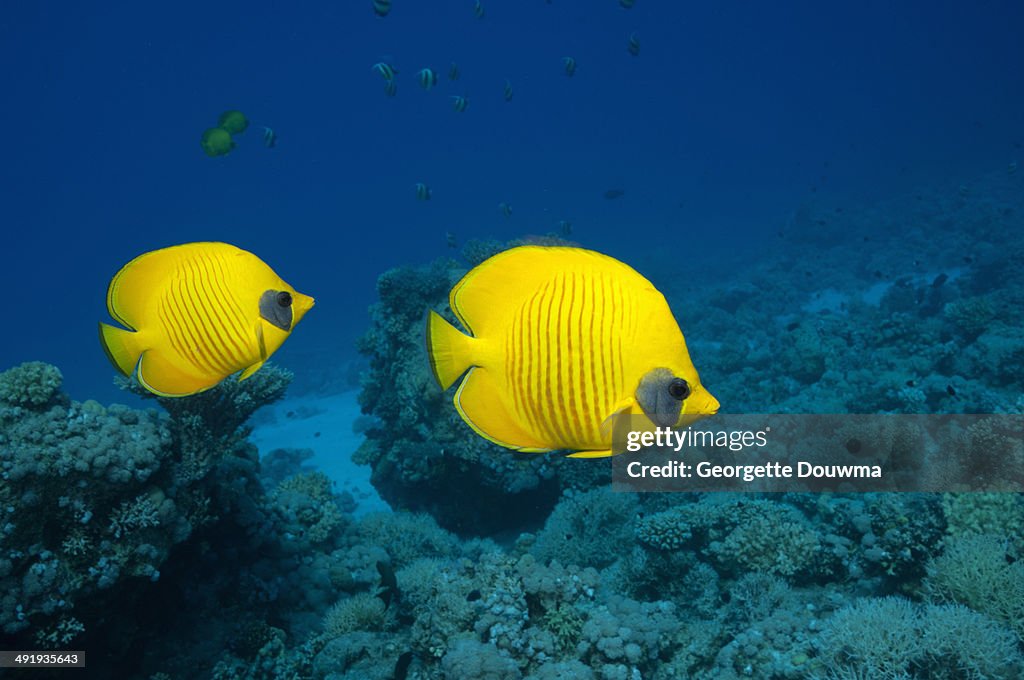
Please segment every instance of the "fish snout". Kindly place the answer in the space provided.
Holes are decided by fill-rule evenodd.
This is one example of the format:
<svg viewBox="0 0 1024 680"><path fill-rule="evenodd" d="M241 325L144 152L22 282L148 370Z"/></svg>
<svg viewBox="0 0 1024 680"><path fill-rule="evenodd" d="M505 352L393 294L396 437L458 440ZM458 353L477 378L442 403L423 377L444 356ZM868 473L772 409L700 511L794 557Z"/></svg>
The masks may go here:
<svg viewBox="0 0 1024 680"><path fill-rule="evenodd" d="M718 400L702 385L697 385L693 392L685 401L683 407L683 414L689 414L712 415L718 411L720 404Z"/></svg>
<svg viewBox="0 0 1024 680"><path fill-rule="evenodd" d="M293 325L299 322L302 318L315 304L315 298L296 292L293 295L293 306L292 304L294 318Z"/></svg>

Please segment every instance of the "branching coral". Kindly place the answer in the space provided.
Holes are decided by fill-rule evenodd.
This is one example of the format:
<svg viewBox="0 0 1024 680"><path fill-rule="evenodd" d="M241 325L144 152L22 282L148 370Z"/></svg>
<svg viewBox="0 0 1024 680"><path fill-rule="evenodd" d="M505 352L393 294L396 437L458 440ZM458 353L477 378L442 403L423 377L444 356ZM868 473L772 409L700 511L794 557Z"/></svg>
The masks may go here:
<svg viewBox="0 0 1024 680"><path fill-rule="evenodd" d="M331 638L338 637L354 631L380 631L386 626L386 608L384 602L378 597L370 593L359 593L349 598L339 601L328 611L324 618L323 627L325 635Z"/></svg>
<svg viewBox="0 0 1024 680"><path fill-rule="evenodd" d="M838 680L842 678L907 678L916 677L985 678L992 680L1009 680L1020 677L1022 659L1012 633L991 620L965 607L954 605L927 606L920 611L909 601L894 597L877 599L862 599L836 612L826 623L819 640L820 654L818 661L825 677Z"/></svg>
<svg viewBox="0 0 1024 680"><path fill-rule="evenodd" d="M241 447L250 433L246 423L256 410L281 398L293 378L291 372L268 363L244 382L228 378L213 389L184 398L155 397L132 380L120 379L121 386L147 398L155 398L171 416L170 426L177 444L179 454L175 464L176 483L187 485L203 479L216 464L219 458Z"/></svg>
<svg viewBox="0 0 1024 680"><path fill-rule="evenodd" d="M984 535L964 535L947 539L944 552L929 563L925 587L930 599L937 602L962 604L1003 624L1024 641L1024 561L1010 561L1007 541L1003 537Z"/></svg>

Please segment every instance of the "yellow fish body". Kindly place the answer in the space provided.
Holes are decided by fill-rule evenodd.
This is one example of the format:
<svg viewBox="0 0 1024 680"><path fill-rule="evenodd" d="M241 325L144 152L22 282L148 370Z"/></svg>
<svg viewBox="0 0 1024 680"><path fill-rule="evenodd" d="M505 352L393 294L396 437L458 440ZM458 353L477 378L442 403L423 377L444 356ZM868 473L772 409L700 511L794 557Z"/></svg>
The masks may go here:
<svg viewBox="0 0 1024 680"><path fill-rule="evenodd" d="M445 390L469 370L453 399L462 418L481 436L504 447L530 452L566 449L578 451L576 457L611 456L610 417L617 414L645 415L656 426L674 426L700 415L716 413L719 403L702 385L689 356L682 334L663 295L645 278L625 264L603 254L578 248L523 246L495 255L466 274L450 292L450 307L469 335L461 332L432 310L427 321L427 348L435 378Z"/></svg>
<svg viewBox="0 0 1024 680"><path fill-rule="evenodd" d="M315 300L297 292L255 255L226 243L201 242L170 247L143 254L125 265L112 279L107 292L107 312L128 330L100 322L100 340L111 362L126 376L136 372L140 384L157 395L174 397L190 395L211 388L230 375L243 370L240 380L249 377L280 347Z"/></svg>

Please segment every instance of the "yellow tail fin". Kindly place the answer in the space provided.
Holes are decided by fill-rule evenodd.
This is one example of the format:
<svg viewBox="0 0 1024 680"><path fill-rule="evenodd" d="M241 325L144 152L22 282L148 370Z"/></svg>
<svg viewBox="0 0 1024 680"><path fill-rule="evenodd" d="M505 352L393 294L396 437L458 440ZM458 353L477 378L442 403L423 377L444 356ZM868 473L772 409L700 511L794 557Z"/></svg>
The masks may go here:
<svg viewBox="0 0 1024 680"><path fill-rule="evenodd" d="M457 329L432 309L428 316L426 327L426 344L432 370L435 378L442 389L447 389L467 370L473 365L472 359L473 339Z"/></svg>
<svg viewBox="0 0 1024 680"><path fill-rule="evenodd" d="M100 340L104 350L111 362L124 376L130 376L135 369L142 351L137 340L137 333L103 323L99 323Z"/></svg>

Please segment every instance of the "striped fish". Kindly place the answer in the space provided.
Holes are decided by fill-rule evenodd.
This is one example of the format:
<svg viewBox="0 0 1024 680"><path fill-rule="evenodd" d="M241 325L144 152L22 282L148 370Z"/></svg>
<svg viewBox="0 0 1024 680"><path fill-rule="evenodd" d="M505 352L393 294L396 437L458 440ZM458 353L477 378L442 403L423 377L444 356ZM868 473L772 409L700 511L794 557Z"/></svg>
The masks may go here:
<svg viewBox="0 0 1024 680"><path fill-rule="evenodd" d="M438 80L437 74L431 68L425 68L420 70L417 74L418 79L420 84L423 89L428 90L432 88L437 84Z"/></svg>
<svg viewBox="0 0 1024 680"><path fill-rule="evenodd" d="M507 102L511 101L514 95L511 83L507 78L505 81L504 93L503 91L504 100Z"/></svg>
<svg viewBox="0 0 1024 680"><path fill-rule="evenodd" d="M464 112L468 106L468 101L466 97L457 95L452 95L452 103L453 109L457 112Z"/></svg>
<svg viewBox="0 0 1024 680"><path fill-rule="evenodd" d="M372 69L376 71L387 81L391 81L394 79L397 72L392 65L386 62L379 62L373 65Z"/></svg>
<svg viewBox="0 0 1024 680"><path fill-rule="evenodd" d="M427 320L427 349L434 376L444 390L464 376L453 399L460 416L481 436L504 447L527 452L573 449L575 457L611 456L609 417L618 414L642 415L658 426L675 425L688 417L716 412L719 403L701 384L686 347L684 338L663 296L639 273L613 258L582 248L523 246L500 253L474 268L455 285L449 296L450 309L468 333L461 332L433 310Z"/></svg>
<svg viewBox="0 0 1024 680"><path fill-rule="evenodd" d="M107 290L107 311L124 329L103 323L99 326L101 343L114 366L125 376L135 374L140 384L154 394L167 397L185 396L209 389L228 376L241 371L240 381L255 373L282 344L315 301L310 297L297 292L255 255L225 243L204 242L184 244L146 253L129 262L114 276Z"/></svg>
<svg viewBox="0 0 1024 680"><path fill-rule="evenodd" d="M564 70L567 76L571 77L575 74L577 66L575 59L572 57L567 56L562 58Z"/></svg>
<svg viewBox="0 0 1024 680"><path fill-rule="evenodd" d="M391 9L392 0L373 0L372 4L374 13L379 17L384 17L388 15Z"/></svg>
<svg viewBox="0 0 1024 680"><path fill-rule="evenodd" d="M628 38L627 49L629 53L633 56L639 56L640 50L640 45L639 40L635 33L631 33Z"/></svg>

